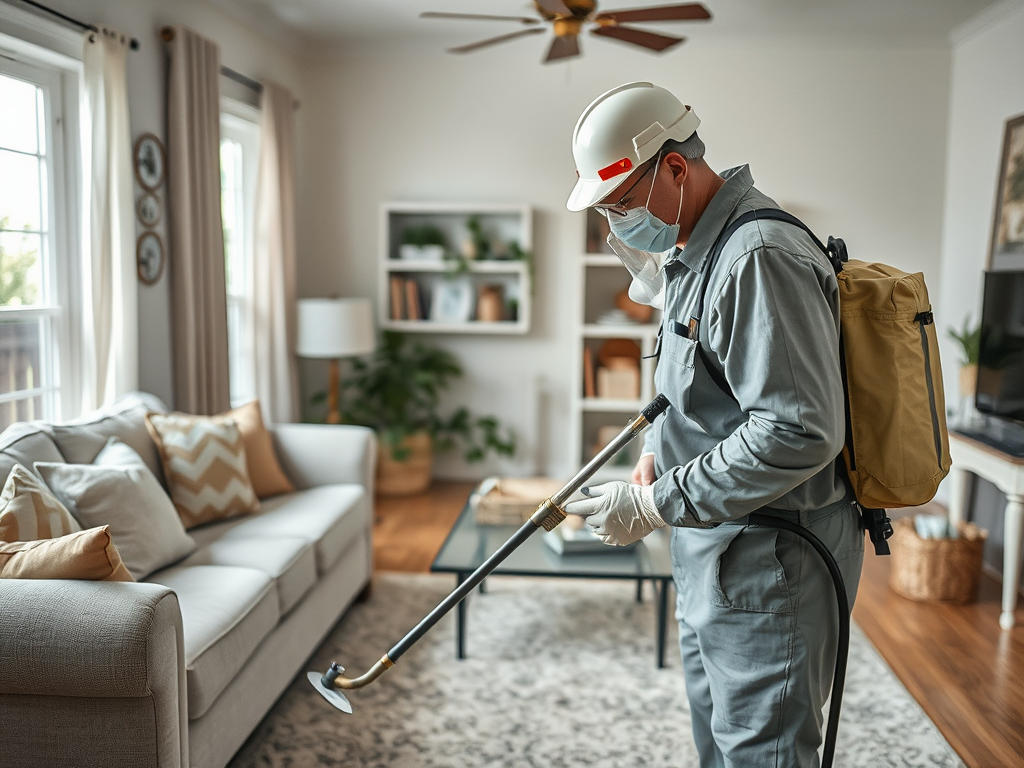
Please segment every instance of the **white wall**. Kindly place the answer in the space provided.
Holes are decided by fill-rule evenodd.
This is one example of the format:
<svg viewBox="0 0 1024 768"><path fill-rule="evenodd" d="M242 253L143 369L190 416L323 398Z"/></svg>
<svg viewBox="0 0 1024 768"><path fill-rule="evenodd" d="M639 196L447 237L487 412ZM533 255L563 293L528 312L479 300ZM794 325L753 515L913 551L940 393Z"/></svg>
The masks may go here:
<svg viewBox="0 0 1024 768"><path fill-rule="evenodd" d="M936 302L937 313L942 319L944 372L947 392L955 396L959 355L954 344L943 336L947 324L959 327L967 313L977 322L980 316L983 271L989 254L999 167L1006 120L1024 112L1024 5L1016 4L1004 14L991 14L991 21L958 40L953 46L949 115L949 131L941 263L942 289Z"/></svg>
<svg viewBox="0 0 1024 768"><path fill-rule="evenodd" d="M959 326L967 313L977 322L981 311L982 279L990 248L996 191L1006 120L1024 112L1024 5L1017 2L1003 4L984 16L986 23L976 23L953 44L949 120L949 136L941 266L941 288L935 309L941 332L949 325ZM977 482L973 498L971 518L990 532L984 559L995 569L1001 570L1004 496L989 482ZM953 343L942 338L947 401L956 402L959 353ZM939 491L944 498L948 494L948 478Z"/></svg>
<svg viewBox="0 0 1024 768"><path fill-rule="evenodd" d="M536 302L532 333L525 337L429 337L460 355L468 374L449 402L460 400L515 427L521 438L521 458L505 469L569 474L570 435L566 434L574 348L570 334L577 275L574 260L583 247L583 220L563 207L575 177L570 148L571 131L582 109L604 90L630 80L652 80L676 93L700 115L710 164L717 169L750 162L756 185L822 234L843 235L855 257L886 261L911 271L923 270L934 290L938 288L950 59L948 48L846 48L829 51L813 43L779 46L751 40L731 44L691 42L679 51L661 58L587 37L584 58L568 65L540 65L544 42L531 39L460 58L439 52L396 58L365 57L309 64L304 77L316 101L304 109L307 127L300 212L300 295L376 296L377 214L382 200L525 202L535 207ZM474 476L483 471L448 459L438 473L449 476ZM322 370L305 367L305 391L322 387ZM537 395L540 387L551 389L546 420Z"/></svg>
<svg viewBox="0 0 1024 768"><path fill-rule="evenodd" d="M165 142L166 54L158 31L165 25L185 25L220 44L222 64L255 79L271 78L289 86L301 101L305 99L304 85L296 57L276 42L258 34L200 0L46 0L48 5L79 20L99 26L109 25L137 38L141 48L128 54L128 76L132 139L144 133L155 133ZM173 403L169 285L167 267L156 286L139 285L139 334L140 388L156 394L169 403ZM166 242L166 185L159 195L164 203L164 220L157 229ZM303 117L300 109L297 130L301 131Z"/></svg>

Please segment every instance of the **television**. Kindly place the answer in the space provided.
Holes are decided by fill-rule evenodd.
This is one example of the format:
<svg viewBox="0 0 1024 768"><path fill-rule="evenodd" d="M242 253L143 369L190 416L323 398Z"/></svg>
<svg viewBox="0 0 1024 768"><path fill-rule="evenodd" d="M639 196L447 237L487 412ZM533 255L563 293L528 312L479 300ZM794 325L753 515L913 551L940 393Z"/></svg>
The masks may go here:
<svg viewBox="0 0 1024 768"><path fill-rule="evenodd" d="M985 273L976 397L976 407L980 413L1024 424L1024 271L991 271Z"/></svg>

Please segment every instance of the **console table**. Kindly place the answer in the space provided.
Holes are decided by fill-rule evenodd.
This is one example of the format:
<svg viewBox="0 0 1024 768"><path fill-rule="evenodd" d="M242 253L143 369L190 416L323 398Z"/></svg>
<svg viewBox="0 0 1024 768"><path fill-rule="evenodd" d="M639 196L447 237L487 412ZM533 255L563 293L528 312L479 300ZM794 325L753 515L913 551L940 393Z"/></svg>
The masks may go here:
<svg viewBox="0 0 1024 768"><path fill-rule="evenodd" d="M1002 604L1000 626L1007 631L1014 626L1021 570L1021 559L1024 548L1024 458L1018 458L1002 452L995 448L960 434L949 432L949 445L952 462L949 516L952 523L963 522L970 502L971 486L971 473L994 483L1008 498L1005 510Z"/></svg>

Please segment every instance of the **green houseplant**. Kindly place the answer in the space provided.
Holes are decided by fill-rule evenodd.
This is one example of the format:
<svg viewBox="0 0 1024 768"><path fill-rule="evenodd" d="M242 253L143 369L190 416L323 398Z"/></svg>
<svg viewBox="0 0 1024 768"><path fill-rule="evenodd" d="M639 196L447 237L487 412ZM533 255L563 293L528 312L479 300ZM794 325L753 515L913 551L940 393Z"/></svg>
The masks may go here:
<svg viewBox="0 0 1024 768"><path fill-rule="evenodd" d="M371 427L377 432L380 443L378 484L380 493L415 493L429 486L433 451L444 451L461 444L465 461L479 462L491 451L499 455L512 456L515 450L515 437L492 416L476 416L463 406L447 417L438 412L441 393L463 373L457 358L449 352L417 341L408 341L402 334L385 331L382 345L369 358L353 360L352 373L345 378L342 388L343 412L346 422ZM386 477L388 470L397 472L397 477Z"/></svg>
<svg viewBox="0 0 1024 768"><path fill-rule="evenodd" d="M972 398L975 393L982 332L980 324L972 325L970 315L965 318L960 331L950 326L947 330L948 336L958 343L962 356L959 377L959 388L961 397Z"/></svg>
<svg viewBox="0 0 1024 768"><path fill-rule="evenodd" d="M447 242L443 231L435 225L428 223L408 227L403 230L400 251L401 258L411 260L441 260L447 252Z"/></svg>

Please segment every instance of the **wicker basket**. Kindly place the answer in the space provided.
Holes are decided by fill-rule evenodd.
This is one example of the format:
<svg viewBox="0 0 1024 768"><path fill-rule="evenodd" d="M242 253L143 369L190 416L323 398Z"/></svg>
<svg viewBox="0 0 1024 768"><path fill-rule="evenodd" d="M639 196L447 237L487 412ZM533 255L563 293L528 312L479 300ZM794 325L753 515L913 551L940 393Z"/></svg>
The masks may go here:
<svg viewBox="0 0 1024 768"><path fill-rule="evenodd" d="M562 485L559 481L548 478L539 477L535 478L495 478L495 482L484 481L480 489L490 488L476 499L474 512L477 525L520 525L532 515L540 504L560 489Z"/></svg>
<svg viewBox="0 0 1024 768"><path fill-rule="evenodd" d="M892 556L889 584L894 591L910 599L967 603L976 600L982 560L982 552L988 532L971 523L958 525L959 539L923 539L917 534L912 517L899 519L893 522L894 533L890 541Z"/></svg>

